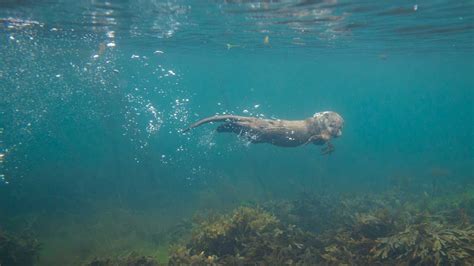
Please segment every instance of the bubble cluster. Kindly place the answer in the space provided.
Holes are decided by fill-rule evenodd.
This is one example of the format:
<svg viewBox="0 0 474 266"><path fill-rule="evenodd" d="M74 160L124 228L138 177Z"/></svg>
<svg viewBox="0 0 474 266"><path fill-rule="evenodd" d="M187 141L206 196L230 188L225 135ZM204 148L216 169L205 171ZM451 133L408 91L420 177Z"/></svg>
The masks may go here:
<svg viewBox="0 0 474 266"><path fill-rule="evenodd" d="M169 118L178 122L182 125L185 125L189 123L189 111L187 107L189 103L189 99L187 98L181 99L177 98L179 99L175 99L174 103L171 104L171 109L172 111ZM182 130L180 128L176 128L174 132L178 133Z"/></svg>
<svg viewBox="0 0 474 266"><path fill-rule="evenodd" d="M130 141L139 143L139 148L145 148L148 144L148 139L159 131L163 123L163 114L148 100L141 96L129 93L126 96L127 101L126 110L124 114L125 121L123 125L124 131L124 135L130 136Z"/></svg>
<svg viewBox="0 0 474 266"><path fill-rule="evenodd" d="M8 184L8 182L5 178L5 174L3 172L3 165L5 158L6 154L6 151L4 151L3 144L2 136L3 134L3 128L0 128L0 184L3 183Z"/></svg>
<svg viewBox="0 0 474 266"><path fill-rule="evenodd" d="M105 3L101 8L84 10L81 20L88 19L90 27L81 32L74 24L50 24L37 21L9 18L0 20L6 28L7 38L0 40L0 50L5 64L0 65L1 86L7 89L1 103L8 107L0 114L6 119L5 128L8 134L1 136L0 159L0 179L6 183L11 174L18 178L31 164L31 156L43 156L30 153L29 147L56 142L60 148L64 142L74 142L64 125L75 125L84 138L101 130L117 133L134 149L134 154L127 155L133 163L142 163L146 154L159 150L157 161L168 167L178 167L190 176L199 175L203 178L206 167L202 162L217 145L213 132L186 136L181 132L190 122L194 102L191 89L181 85L182 73L179 67L170 63L171 54L166 47L138 48L124 42L124 34L115 7ZM154 3L160 7L153 6L149 10L171 10L173 14L165 24L159 16L153 23L159 38L171 38L182 25L179 21L189 11L188 7L170 3ZM140 21L132 19L129 33L142 36L144 32L134 28ZM260 106L254 104L249 115ZM197 140L198 145L189 145ZM232 113L231 109L223 113Z"/></svg>

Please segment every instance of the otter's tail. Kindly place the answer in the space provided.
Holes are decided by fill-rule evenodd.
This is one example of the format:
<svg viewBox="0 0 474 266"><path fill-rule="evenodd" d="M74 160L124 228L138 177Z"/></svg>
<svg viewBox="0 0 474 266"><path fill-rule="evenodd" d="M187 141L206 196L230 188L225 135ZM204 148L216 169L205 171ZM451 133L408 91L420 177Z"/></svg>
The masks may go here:
<svg viewBox="0 0 474 266"><path fill-rule="evenodd" d="M187 128L182 131L183 133L188 131L194 128L202 125L207 123L216 122L228 122L245 121L251 119L250 117L231 115L216 115L211 117L205 118L196 122L192 124Z"/></svg>

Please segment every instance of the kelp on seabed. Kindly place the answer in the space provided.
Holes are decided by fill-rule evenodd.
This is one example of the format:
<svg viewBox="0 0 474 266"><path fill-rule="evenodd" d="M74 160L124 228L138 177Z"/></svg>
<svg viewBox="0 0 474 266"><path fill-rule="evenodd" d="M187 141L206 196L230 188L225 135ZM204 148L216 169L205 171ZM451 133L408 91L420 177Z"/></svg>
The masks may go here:
<svg viewBox="0 0 474 266"><path fill-rule="evenodd" d="M462 209L464 200L453 205L431 206L430 213L423 209L423 200L412 198L401 199L394 194L389 193L377 196L351 197L349 201L343 197L326 198L312 195L305 195L301 200L272 202L260 207L240 207L231 214L212 217L197 223L187 244L174 247L170 257L170 264L246 264L250 263L277 264L376 264L433 265L456 264L474 264L474 230L466 216L467 211ZM464 220L453 216L461 216L464 212Z"/></svg>
<svg viewBox="0 0 474 266"><path fill-rule="evenodd" d="M170 258L171 265L182 264L267 264L272 265L291 264L295 262L303 262L308 263L318 260L318 253L314 249L320 245L316 237L311 233L299 229L293 225L284 225L273 215L261 208L239 207L232 214L215 217L202 221L193 231L191 238L187 246L175 246Z"/></svg>
<svg viewBox="0 0 474 266"><path fill-rule="evenodd" d="M31 237L23 235L21 236L15 236L0 230L0 265L34 265L38 258L40 249L40 245L37 240Z"/></svg>
<svg viewBox="0 0 474 266"><path fill-rule="evenodd" d="M435 222L427 222L418 224L408 225L405 230L394 235L378 239L376 246L372 248L371 252L374 258L383 260L398 264L401 263L408 265L414 265L418 264L425 265L440 265L453 264L461 262L471 265L474 265L474 230L472 226L462 228L458 226L446 225Z"/></svg>
<svg viewBox="0 0 474 266"><path fill-rule="evenodd" d="M96 258L87 264L87 266L155 266L162 265L154 258L140 255L132 251L131 253L121 257L115 258Z"/></svg>

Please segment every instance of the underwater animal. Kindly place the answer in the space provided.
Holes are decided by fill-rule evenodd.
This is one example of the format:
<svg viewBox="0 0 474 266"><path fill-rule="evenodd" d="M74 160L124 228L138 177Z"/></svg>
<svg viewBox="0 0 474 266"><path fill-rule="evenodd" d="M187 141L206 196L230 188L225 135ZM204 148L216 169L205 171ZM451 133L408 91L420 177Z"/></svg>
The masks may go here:
<svg viewBox="0 0 474 266"><path fill-rule="evenodd" d="M216 130L220 133L233 133L244 137L252 143L269 143L277 146L286 147L295 147L311 143L317 145L328 145L322 149L322 154L328 154L334 151L334 147L329 140L341 136L344 120L338 113L329 111L319 112L308 118L303 120L291 120L269 119L232 115L218 115L202 119L194 123L182 131L186 132L207 123L216 122L225 122L218 126Z"/></svg>

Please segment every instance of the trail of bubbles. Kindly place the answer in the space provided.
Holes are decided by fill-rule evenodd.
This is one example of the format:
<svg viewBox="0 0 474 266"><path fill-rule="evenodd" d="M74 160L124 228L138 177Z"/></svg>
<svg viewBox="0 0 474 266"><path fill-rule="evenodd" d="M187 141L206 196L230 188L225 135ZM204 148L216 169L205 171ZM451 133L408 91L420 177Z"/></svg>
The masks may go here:
<svg viewBox="0 0 474 266"><path fill-rule="evenodd" d="M8 184L8 180L5 179L4 168L4 161L6 157L8 150L5 149L3 143L3 128L0 128L0 184Z"/></svg>
<svg viewBox="0 0 474 266"><path fill-rule="evenodd" d="M129 93L126 95L127 103L126 110L124 114L125 121L122 126L124 130L124 135L130 136L130 141L139 143L139 148L142 149L148 146L148 139L159 131L163 123L162 112L157 110L157 108L148 100L142 96Z"/></svg>

